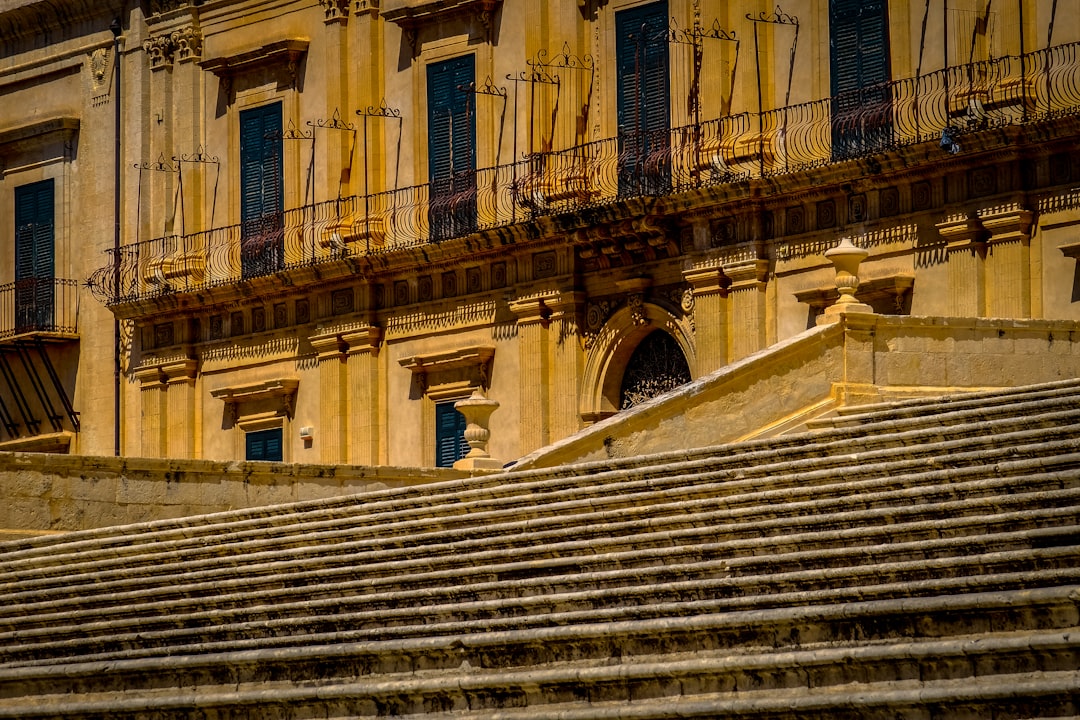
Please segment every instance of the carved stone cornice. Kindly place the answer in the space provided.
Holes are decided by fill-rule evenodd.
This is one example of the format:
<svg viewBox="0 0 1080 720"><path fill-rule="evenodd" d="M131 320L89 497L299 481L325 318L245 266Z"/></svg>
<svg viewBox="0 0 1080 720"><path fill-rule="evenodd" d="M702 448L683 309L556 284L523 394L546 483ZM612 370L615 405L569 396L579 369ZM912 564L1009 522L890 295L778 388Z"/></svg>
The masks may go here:
<svg viewBox="0 0 1080 720"><path fill-rule="evenodd" d="M304 38L289 38L272 42L256 48L241 51L233 54L204 59L198 64L228 83L234 77L257 69L279 64L287 67L294 87L296 86L297 72L300 59L307 52L310 42Z"/></svg>
<svg viewBox="0 0 1080 720"><path fill-rule="evenodd" d="M39 36L51 30L67 27L89 20L98 19L105 21L101 24L101 30L105 31L109 22L121 14L124 4L121 0L29 0L9 9L4 9L0 5L0 45L3 40L31 36Z"/></svg>

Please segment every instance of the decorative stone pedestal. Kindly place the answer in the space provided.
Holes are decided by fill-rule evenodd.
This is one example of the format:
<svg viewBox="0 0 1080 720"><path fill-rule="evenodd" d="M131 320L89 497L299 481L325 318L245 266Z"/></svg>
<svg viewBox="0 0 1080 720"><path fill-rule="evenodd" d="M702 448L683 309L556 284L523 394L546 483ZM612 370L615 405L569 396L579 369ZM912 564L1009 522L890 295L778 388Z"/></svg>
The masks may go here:
<svg viewBox="0 0 1080 720"><path fill-rule="evenodd" d="M823 314L818 317L817 324L821 325L835 322L845 313L874 313L873 308L869 305L860 303L854 295L859 286L858 269L860 264L868 255L867 251L854 245L850 237L843 237L838 245L825 252L825 256L833 263L836 270L836 285L839 296L836 303L826 308Z"/></svg>
<svg viewBox="0 0 1080 720"><path fill-rule="evenodd" d="M463 458L454 462L453 467L459 470L501 470L504 463L491 457L486 449L490 436L489 421L491 414L501 405L496 401L485 398L479 390L475 390L469 398L455 402L454 407L465 417L467 425L464 436L470 447L469 453Z"/></svg>

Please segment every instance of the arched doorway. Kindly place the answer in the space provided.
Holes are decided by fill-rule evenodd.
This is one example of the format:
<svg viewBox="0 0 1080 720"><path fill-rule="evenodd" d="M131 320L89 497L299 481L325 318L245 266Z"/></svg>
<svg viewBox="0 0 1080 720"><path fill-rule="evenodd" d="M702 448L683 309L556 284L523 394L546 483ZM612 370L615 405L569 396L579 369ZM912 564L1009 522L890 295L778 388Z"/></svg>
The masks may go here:
<svg viewBox="0 0 1080 720"><path fill-rule="evenodd" d="M619 410L627 409L691 381L690 369L685 356L677 341L669 334L660 330L654 330L644 337L634 350L625 368L622 379L619 400Z"/></svg>

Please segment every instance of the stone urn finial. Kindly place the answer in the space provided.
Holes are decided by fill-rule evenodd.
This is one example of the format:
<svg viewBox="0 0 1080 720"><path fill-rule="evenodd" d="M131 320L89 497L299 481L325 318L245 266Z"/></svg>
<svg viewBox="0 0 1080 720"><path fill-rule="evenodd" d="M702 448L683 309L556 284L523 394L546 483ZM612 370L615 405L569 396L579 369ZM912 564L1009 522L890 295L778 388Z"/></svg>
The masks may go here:
<svg viewBox="0 0 1080 720"><path fill-rule="evenodd" d="M833 322L841 314L848 312L873 313L873 309L868 305L859 302L855 295L859 285L858 269L861 263L869 254L865 249L857 247L848 235L840 239L840 243L823 254L833 263L836 272L835 283L839 296L834 304L825 309L825 313L817 319L819 324Z"/></svg>
<svg viewBox="0 0 1080 720"><path fill-rule="evenodd" d="M500 406L499 402L486 398L478 388L468 398L456 402L454 406L465 418L467 425L463 435L470 447L468 454L453 464L454 469L465 470L501 470L504 463L491 457L487 450L487 445L491 435L489 425L490 416Z"/></svg>

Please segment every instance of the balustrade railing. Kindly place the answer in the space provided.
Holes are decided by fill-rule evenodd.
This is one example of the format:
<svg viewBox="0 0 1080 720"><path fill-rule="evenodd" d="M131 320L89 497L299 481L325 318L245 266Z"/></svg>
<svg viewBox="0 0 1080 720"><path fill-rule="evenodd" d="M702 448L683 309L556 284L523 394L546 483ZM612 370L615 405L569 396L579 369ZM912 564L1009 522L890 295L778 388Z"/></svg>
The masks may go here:
<svg viewBox="0 0 1080 720"><path fill-rule="evenodd" d="M48 278L26 278L0 286L0 340L33 333L77 334L79 288L77 281L70 279Z"/></svg>
<svg viewBox="0 0 1080 720"><path fill-rule="evenodd" d="M329 201L298 208L254 222L185 235L159 238L124 246L88 283L105 302L113 303L224 284L353 255L366 255L464 236L474 232L606 204L628 197L657 196L709 186L806 170L948 136L955 138L992 127L1038 121L1080 112L1080 42L1024 55L972 63L864 88L828 98L757 113L742 113L649 135L624 134L557 151L534 154L512 163L456 175L433 183Z"/></svg>

